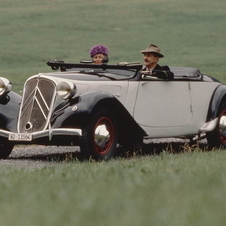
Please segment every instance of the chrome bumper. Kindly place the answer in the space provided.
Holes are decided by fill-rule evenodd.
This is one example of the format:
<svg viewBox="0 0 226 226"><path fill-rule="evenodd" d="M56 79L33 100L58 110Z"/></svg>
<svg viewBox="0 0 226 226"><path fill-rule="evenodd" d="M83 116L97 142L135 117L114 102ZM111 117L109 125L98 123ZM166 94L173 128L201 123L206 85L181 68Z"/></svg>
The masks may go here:
<svg viewBox="0 0 226 226"><path fill-rule="evenodd" d="M72 129L58 128L56 129L50 129L48 130L35 132L31 133L32 135L32 140L45 137L49 137L49 140L51 140L54 135L60 135L77 136L81 136L82 134L82 130L80 129ZM15 134L12 132L4 130L0 130L0 136L8 138L9 136L9 134Z"/></svg>

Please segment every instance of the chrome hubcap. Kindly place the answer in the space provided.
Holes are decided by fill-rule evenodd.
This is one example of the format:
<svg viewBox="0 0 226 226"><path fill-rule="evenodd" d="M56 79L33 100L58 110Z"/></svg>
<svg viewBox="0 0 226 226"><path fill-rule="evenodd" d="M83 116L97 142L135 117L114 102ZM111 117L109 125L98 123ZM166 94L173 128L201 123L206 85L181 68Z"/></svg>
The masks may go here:
<svg viewBox="0 0 226 226"><path fill-rule="evenodd" d="M103 155L108 153L110 149L114 139L114 131L113 126L111 120L105 117L104 117L100 119L99 120L96 124L96 126L94 132L94 142L96 150L98 153Z"/></svg>
<svg viewBox="0 0 226 226"><path fill-rule="evenodd" d="M219 129L220 137L223 142L226 142L226 111L224 111L221 116L219 122Z"/></svg>

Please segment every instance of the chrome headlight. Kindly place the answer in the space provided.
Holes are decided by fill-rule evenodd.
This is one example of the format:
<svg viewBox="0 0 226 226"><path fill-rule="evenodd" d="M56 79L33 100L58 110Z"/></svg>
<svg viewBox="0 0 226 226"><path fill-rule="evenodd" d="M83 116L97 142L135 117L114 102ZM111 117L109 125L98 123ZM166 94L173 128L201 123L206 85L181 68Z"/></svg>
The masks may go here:
<svg viewBox="0 0 226 226"><path fill-rule="evenodd" d="M4 95L3 94L7 93L12 90L12 84L8 79L1 77L0 78L0 96Z"/></svg>
<svg viewBox="0 0 226 226"><path fill-rule="evenodd" d="M74 83L69 81L64 81L62 82L61 82L57 85L56 90L57 90L57 94L63 99L64 99L64 100L69 98L75 95L76 93L76 87Z"/></svg>

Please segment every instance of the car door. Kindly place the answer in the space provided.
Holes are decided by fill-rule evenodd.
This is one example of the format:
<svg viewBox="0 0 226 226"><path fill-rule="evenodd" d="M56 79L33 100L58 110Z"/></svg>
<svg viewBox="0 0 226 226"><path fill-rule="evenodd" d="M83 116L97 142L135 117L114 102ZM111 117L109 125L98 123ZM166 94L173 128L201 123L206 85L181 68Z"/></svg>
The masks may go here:
<svg viewBox="0 0 226 226"><path fill-rule="evenodd" d="M155 80L153 81L140 81L134 111L134 118L141 126L146 127L164 128L169 127L182 127L186 126L190 124L192 120L192 106L190 93L189 82L187 81L165 81Z"/></svg>

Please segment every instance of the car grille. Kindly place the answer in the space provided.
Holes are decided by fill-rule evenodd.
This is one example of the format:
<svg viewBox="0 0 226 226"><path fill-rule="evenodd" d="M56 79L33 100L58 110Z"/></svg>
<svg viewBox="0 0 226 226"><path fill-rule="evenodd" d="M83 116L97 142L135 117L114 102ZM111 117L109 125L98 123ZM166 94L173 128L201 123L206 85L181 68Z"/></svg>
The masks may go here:
<svg viewBox="0 0 226 226"><path fill-rule="evenodd" d="M48 125L49 120L50 116L51 105L54 99L55 95L55 85L53 81L42 78L36 77L27 81L26 86L25 84L21 109L20 110L20 114L18 130L22 133L25 132L34 132L44 130Z"/></svg>

